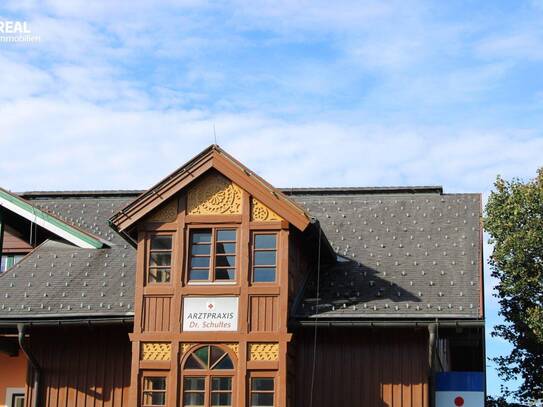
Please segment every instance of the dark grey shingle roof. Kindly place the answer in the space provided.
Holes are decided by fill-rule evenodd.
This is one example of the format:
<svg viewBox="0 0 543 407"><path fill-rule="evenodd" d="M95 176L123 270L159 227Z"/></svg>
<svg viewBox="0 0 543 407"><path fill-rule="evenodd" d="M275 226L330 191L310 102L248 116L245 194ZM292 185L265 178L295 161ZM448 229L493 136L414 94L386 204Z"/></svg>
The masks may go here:
<svg viewBox="0 0 543 407"><path fill-rule="evenodd" d="M480 304L481 232L480 226L481 202L479 194L402 193L360 194L339 194L332 192L324 195L296 195L292 197L320 221L324 232L334 249L345 260L321 271L318 316L335 318L364 317L402 317L423 318L432 317L478 318L481 314ZM301 301L294 314L300 317L316 316L316 278L314 274L308 281Z"/></svg>
<svg viewBox="0 0 543 407"><path fill-rule="evenodd" d="M319 220L327 237L338 254L346 260L321 271L320 316L338 318L352 317L415 318L440 317L475 318L479 317L481 243L480 236L480 194L442 195L439 188L363 189L295 189L283 190ZM0 277L0 319L65 316L116 316L133 314L135 251L108 226L107 219L137 196L137 191L108 193L96 191L90 192L42 194L34 192L25 196L36 205L56 214L69 223L89 231L109 243L111 247L97 250L78 248L56 242L49 242L41 246L10 271ZM315 315L315 279L313 274L308 281L295 314L303 318Z"/></svg>
<svg viewBox="0 0 543 407"><path fill-rule="evenodd" d="M66 222L88 231L107 242L110 247L102 249L83 249L55 241L48 241L41 245L12 269L0 276L0 319L16 318L90 316L117 316L133 314L135 250L110 228L107 222L109 217L135 198L135 194L129 192L123 195L101 194L92 196L76 193L60 195L30 194L24 197L41 209L51 212Z"/></svg>

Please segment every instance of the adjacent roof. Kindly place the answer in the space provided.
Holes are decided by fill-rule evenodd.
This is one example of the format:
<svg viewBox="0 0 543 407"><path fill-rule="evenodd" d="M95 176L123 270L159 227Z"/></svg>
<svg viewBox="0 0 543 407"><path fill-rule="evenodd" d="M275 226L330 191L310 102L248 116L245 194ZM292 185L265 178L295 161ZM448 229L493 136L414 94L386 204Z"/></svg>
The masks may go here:
<svg viewBox="0 0 543 407"><path fill-rule="evenodd" d="M411 187L413 188L362 189L292 190L292 196L314 216L318 218L324 232L339 258L338 263L320 271L320 292L317 298L316 271L309 279L294 314L299 318L382 318L398 317L410 318L479 318L483 315L482 292L482 255L481 194L442 194L437 187Z"/></svg>
<svg viewBox="0 0 543 407"><path fill-rule="evenodd" d="M87 231L82 230L79 226L67 224L59 219L51 213L43 210L17 195L0 188L0 207L3 207L44 228L49 231L81 248L100 248L104 245L100 240Z"/></svg>
<svg viewBox="0 0 543 407"><path fill-rule="evenodd" d="M68 318L76 317L95 318L125 316L133 316L133 305L135 258L135 250L109 227L107 220L110 216L135 198L138 194L132 191L111 193L94 191L93 193L85 192L41 193L42 192L22 193L21 196L29 200L33 206L53 215L66 224L85 230L106 242L109 247L98 249L86 249L51 240L45 242L10 270L0 276L0 320L41 319Z"/></svg>
<svg viewBox="0 0 543 407"><path fill-rule="evenodd" d="M320 294L316 308L316 269L309 277L293 313L297 318L312 319L318 314L319 318L407 318L414 319L437 318L481 318L483 314L482 303L482 279L481 198L479 194L441 194L441 187L408 187L404 188L381 188L283 189L283 193L319 220L323 230L338 255L339 262L320 271ZM98 237L111 246L100 249L84 249L52 241L44 243L12 269L0 276L0 320L36 319L85 317L108 318L133 315L135 252L108 224L107 219L138 197L139 191L63 191L50 193L34 192L20 194L35 207L52 214L59 219Z"/></svg>

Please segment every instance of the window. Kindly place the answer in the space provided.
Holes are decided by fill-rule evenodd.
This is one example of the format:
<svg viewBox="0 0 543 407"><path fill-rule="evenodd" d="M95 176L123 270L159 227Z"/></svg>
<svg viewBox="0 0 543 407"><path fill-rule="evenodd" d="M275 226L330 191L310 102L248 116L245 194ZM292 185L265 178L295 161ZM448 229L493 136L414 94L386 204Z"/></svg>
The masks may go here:
<svg viewBox="0 0 543 407"><path fill-rule="evenodd" d="M184 374L183 381L183 407L202 407L233 406L233 383L234 367L233 362L227 352L217 346L205 346L197 349L187 357L183 370Z"/></svg>
<svg viewBox="0 0 543 407"><path fill-rule="evenodd" d="M261 378L253 377L250 383L250 407L263 406L270 407L274 407L274 378L270 377Z"/></svg>
<svg viewBox="0 0 543 407"><path fill-rule="evenodd" d="M22 388L14 388L8 387L6 390L6 396L5 398L7 407L24 407L25 403L24 389Z"/></svg>
<svg viewBox="0 0 543 407"><path fill-rule="evenodd" d="M25 255L23 254L10 254L6 255L2 255L1 257L0 266L0 273L7 271L10 268L19 262Z"/></svg>
<svg viewBox="0 0 543 407"><path fill-rule="evenodd" d="M236 249L237 233L236 229L219 228L215 229L192 229L190 232L190 259L188 280L192 282L197 281L234 281L236 278Z"/></svg>
<svg viewBox="0 0 543 407"><path fill-rule="evenodd" d="M255 233L253 236L252 271L252 281L256 283L267 283L276 281L277 247L277 234L273 233Z"/></svg>
<svg viewBox="0 0 543 407"><path fill-rule="evenodd" d="M170 282L171 267L172 261L172 235L156 235L151 237L150 242L149 266L147 283L166 283Z"/></svg>
<svg viewBox="0 0 543 407"><path fill-rule="evenodd" d="M162 406L166 405L166 377L144 377L143 384L143 390L142 405L143 407Z"/></svg>

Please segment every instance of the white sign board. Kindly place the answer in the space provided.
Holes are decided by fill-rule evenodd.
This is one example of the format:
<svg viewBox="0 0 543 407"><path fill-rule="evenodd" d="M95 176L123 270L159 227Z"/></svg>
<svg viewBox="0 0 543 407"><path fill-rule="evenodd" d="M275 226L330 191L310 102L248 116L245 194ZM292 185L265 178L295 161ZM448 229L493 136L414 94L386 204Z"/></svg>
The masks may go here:
<svg viewBox="0 0 543 407"><path fill-rule="evenodd" d="M480 407L484 406L484 392L457 391L436 391L436 407Z"/></svg>
<svg viewBox="0 0 543 407"><path fill-rule="evenodd" d="M184 297L183 302L183 331L238 331L238 297Z"/></svg>

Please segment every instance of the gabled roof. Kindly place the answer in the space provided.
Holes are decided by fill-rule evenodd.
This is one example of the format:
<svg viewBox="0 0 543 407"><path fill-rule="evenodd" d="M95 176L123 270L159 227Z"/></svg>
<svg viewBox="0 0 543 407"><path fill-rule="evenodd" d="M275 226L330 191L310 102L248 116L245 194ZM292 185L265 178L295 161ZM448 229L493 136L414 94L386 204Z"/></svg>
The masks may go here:
<svg viewBox="0 0 543 407"><path fill-rule="evenodd" d="M438 190L405 188L396 191L387 188L362 191L337 190L305 191L293 192L293 198L318 219L323 230L339 259L338 263L322 268L319 281L319 298L317 307L317 272L309 277L298 305L293 311L297 318L345 319L368 318L483 318L481 194L442 194Z"/></svg>
<svg viewBox="0 0 543 407"><path fill-rule="evenodd" d="M433 319L478 320L484 317L483 303L481 215L481 194L442 194L439 188L392 188L376 188L355 190L346 188L322 189L283 189L284 193L316 218L341 261L321 269L319 308L315 308L316 270L309 277L293 313L296 318L306 320L318 317L323 320L424 320ZM133 312L136 251L121 238L108 224L107 219L138 197L139 191L117 191L65 192L50 193L37 192L21 194L36 207L103 239L109 247L96 250L83 249L50 242L41 246L0 277L0 325L6 321L55 319L130 318Z"/></svg>
<svg viewBox="0 0 543 407"><path fill-rule="evenodd" d="M125 232L137 222L161 204L169 199L203 174L213 168L242 188L249 192L260 201L297 228L303 231L310 222L310 215L280 191L272 186L228 154L217 145L212 145L169 175L116 214L110 218L111 225L121 232Z"/></svg>
<svg viewBox="0 0 543 407"><path fill-rule="evenodd" d="M104 246L103 242L99 239L91 234L65 222L53 215L35 206L28 201L17 195L0 188L0 206L19 215L28 220L42 227L52 233L81 248L96 249L100 248Z"/></svg>

